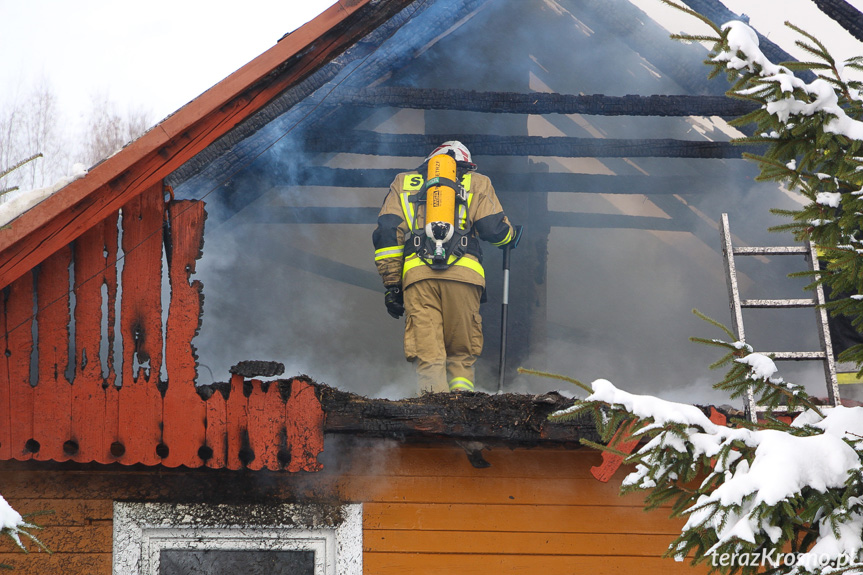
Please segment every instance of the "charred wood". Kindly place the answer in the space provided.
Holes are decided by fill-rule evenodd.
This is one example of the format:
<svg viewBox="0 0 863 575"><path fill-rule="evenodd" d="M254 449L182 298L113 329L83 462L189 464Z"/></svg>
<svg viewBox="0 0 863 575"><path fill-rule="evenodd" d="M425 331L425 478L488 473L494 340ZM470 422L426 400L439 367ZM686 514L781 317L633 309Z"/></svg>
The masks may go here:
<svg viewBox="0 0 863 575"><path fill-rule="evenodd" d="M813 0L819 9L843 27L857 39L863 41L863 14L850 4L843 0Z"/></svg>
<svg viewBox="0 0 863 575"><path fill-rule="evenodd" d="M330 136L309 135L304 141L304 147L308 152L329 153L348 153L389 156L422 158L444 140L456 139L464 143L471 151L474 156L545 156L568 157L659 157L740 159L743 152L760 153L761 147L737 145L727 142L696 141L667 139L608 139L556 137L479 135L463 134L421 135L407 134L384 134L368 131L356 131L349 134Z"/></svg>
<svg viewBox="0 0 863 575"><path fill-rule="evenodd" d="M748 23L748 17L739 15L731 11L718 0L683 0L684 3L697 12L705 16L718 25L734 20L740 20ZM772 42L756 30L759 42L759 49L774 63L797 61L791 55ZM794 73L806 82L810 82L815 79L815 75L809 71L800 71Z"/></svg>
<svg viewBox="0 0 863 575"><path fill-rule="evenodd" d="M708 193L716 188L712 178L728 179L727 170L712 173L708 170L701 173L705 177L621 175L534 172L496 172L490 175L497 192L566 192L628 194L677 194ZM322 167L317 167L304 170L289 181L282 183L287 185L344 187L349 188L388 188L397 172L410 170L370 169L346 169Z"/></svg>
<svg viewBox="0 0 863 575"><path fill-rule="evenodd" d="M426 89L395 87L359 90L344 97L343 104L370 108L388 107L497 113L530 114L578 114L612 116L688 116L693 115L731 117L741 116L754 110L756 106L750 102L738 100L723 96L660 95L643 96L637 95L618 96L545 93L486 92L452 89Z"/></svg>
<svg viewBox="0 0 863 575"><path fill-rule="evenodd" d="M229 373L236 375L240 375L247 378L264 377L272 377L284 374L285 367L283 363L272 361L246 360L238 363L230 368Z"/></svg>
<svg viewBox="0 0 863 575"><path fill-rule="evenodd" d="M270 208L265 211L257 213L253 220L257 224L369 224L376 221L379 208L286 208ZM688 231L688 226L679 220L666 218L595 213L548 212L548 221L552 227L595 228L620 228L677 231ZM325 271L309 269L327 277L331 277ZM335 262L329 262L332 266Z"/></svg>
<svg viewBox="0 0 863 575"><path fill-rule="evenodd" d="M562 423L548 421L548 415L570 406L572 401L553 391L540 396L513 394L490 395L485 393L427 394L417 398L399 400L371 399L322 385L317 385L321 403L326 415L324 433L411 440L450 439L464 441L476 441L491 444L502 442L509 446L562 444L576 446L581 437L597 440L594 423L588 418Z"/></svg>

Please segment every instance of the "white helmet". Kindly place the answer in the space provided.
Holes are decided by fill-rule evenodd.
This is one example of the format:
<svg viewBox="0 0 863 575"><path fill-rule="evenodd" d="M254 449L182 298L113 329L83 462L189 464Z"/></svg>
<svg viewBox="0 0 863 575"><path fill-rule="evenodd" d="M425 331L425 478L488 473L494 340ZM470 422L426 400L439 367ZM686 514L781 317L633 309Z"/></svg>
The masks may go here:
<svg viewBox="0 0 863 575"><path fill-rule="evenodd" d="M472 163L470 151L460 141L446 141L439 146L428 155L424 160L427 161L436 155L445 154L451 155L459 162L463 162Z"/></svg>

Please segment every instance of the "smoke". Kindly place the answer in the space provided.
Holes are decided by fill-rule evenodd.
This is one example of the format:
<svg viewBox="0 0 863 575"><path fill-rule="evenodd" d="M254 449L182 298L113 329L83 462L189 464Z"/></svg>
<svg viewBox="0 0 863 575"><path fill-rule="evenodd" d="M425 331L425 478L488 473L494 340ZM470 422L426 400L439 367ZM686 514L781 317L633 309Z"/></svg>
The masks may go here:
<svg viewBox="0 0 863 575"><path fill-rule="evenodd" d="M491 91L627 94L685 94L689 85L706 86L699 47L675 45L647 19L642 32L619 36L609 21L637 17L628 1L616 0L598 10L591 1L451 0L409 6L392 26L373 35L321 73L307 96L283 95L293 103L245 140L223 144L224 155L175 187L177 197L204 197L208 213L204 253L195 277L204 283L203 325L195 343L200 358L199 383L228 379L228 367L249 358L283 362L288 375L303 373L337 388L375 397L403 398L416 393L414 372L402 353L403 323L386 315L381 282L375 273L371 235L387 187L362 183L375 170L402 171L414 168L422 158L308 151L305 139L368 130L389 134L476 134L640 139L651 138L727 141L732 130L719 119L556 116L529 117L505 114L339 107L340 100L357 88L395 86ZM780 222L768 209L794 206L793 199L775 185L756 183L757 168L742 160L651 158L584 158L480 156L473 158L499 188L507 188L497 174L545 170L551 173L637 176L652 184L652 192L608 190L593 184L566 191L546 192L541 185L498 194L511 220L526 226L525 240L513 254L506 392L540 393L552 389L571 391L567 383L514 374L517 366L560 373L588 382L602 377L633 391L696 403L724 403L728 400L710 388L722 375L707 370L717 352L688 342L690 336L723 337L690 312L694 307L724 323L730 323L717 224L723 212L729 212L735 239L745 245L792 244L792 238L770 236L765 229ZM486 347L478 366L478 389L494 393L497 388L501 285L500 252L486 246L488 304L483 305ZM815 319L792 313L781 317L756 316L745 324L754 344L769 351L814 344L797 336L815 332ZM801 285L785 288L785 275L806 263L756 260L741 266L741 284L758 292L774 284L794 298ZM687 65L671 69L666 62L648 61L632 46L649 33L669 44L663 49ZM796 366L788 371L818 392L818 369ZM693 63L700 76L695 82L686 72ZM350 172L360 183L339 180ZM672 187L656 193L656 181Z"/></svg>

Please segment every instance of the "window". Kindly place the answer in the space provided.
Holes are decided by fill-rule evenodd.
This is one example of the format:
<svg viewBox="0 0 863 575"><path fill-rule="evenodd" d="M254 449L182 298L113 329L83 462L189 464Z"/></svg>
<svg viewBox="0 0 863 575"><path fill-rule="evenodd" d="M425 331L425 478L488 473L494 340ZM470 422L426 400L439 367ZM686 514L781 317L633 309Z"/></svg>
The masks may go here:
<svg viewBox="0 0 863 575"><path fill-rule="evenodd" d="M216 575L241 572L247 575L279 575L290 572L305 575L362 575L362 506L358 504L337 506L311 504L231 505L145 503L114 502L114 544L113 575L176 575L201 572Z"/></svg>

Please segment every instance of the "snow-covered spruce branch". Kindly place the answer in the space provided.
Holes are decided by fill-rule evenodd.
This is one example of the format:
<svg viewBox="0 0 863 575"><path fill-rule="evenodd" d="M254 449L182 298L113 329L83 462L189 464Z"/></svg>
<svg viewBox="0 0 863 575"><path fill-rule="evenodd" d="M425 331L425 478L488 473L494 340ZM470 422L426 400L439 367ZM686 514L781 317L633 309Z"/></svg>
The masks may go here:
<svg viewBox="0 0 863 575"><path fill-rule="evenodd" d="M727 95L759 104L756 110L733 121L734 126L753 126L752 135L734 140L740 143L766 145L763 155L743 154L760 165L760 179L781 182L789 189L798 191L808 202L801 210L773 210L778 214L790 217L793 222L773 229L792 231L799 240L812 240L822 249L827 261L827 271L819 279L834 292L852 295L829 304L830 311L855 318L858 329L863 329L863 297L853 297L863 294L863 146L863 83L848 76L848 70L863 71L863 55L839 63L815 36L790 23L785 23L800 36L795 44L807 54L808 62L773 63L760 51L757 33L743 22L733 21L719 26L675 0L661 1L697 18L709 26L712 34L702 35L677 34L672 38L713 44L707 62L711 67L710 78L725 73L731 85ZM839 359L863 365L863 345L845 351ZM800 71L811 71L816 78L808 83L794 74Z"/></svg>
<svg viewBox="0 0 863 575"><path fill-rule="evenodd" d="M646 509L670 504L672 515L687 518L681 533L670 545L666 555L682 561L689 555L694 563L706 563L712 572L752 574L757 572L803 574L863 573L863 564L857 559L863 545L863 407L837 407L823 412L803 388L778 378L775 362L744 343L719 339L691 338L726 352L712 367L728 367L725 378L714 387L725 389L733 398L751 390L760 403L775 411L755 425L744 419L733 420L729 426L714 424L699 407L621 391L606 379L593 382L588 398L550 416L554 420L566 420L589 414L594 418L603 445L583 440L589 446L620 455L635 469L623 480L622 492L644 491ZM735 336L727 327L693 309L695 314L723 331L731 340ZM641 447L628 456L618 446L637 438ZM798 408L806 410L794 420L772 415L782 409L786 412Z"/></svg>
<svg viewBox="0 0 863 575"><path fill-rule="evenodd" d="M569 409L553 414L553 418L564 419L588 412L595 416L600 434L614 453L620 441L640 437L642 446L625 460L636 468L623 481L622 492L647 491L646 505L649 509L670 502L673 515L688 518L679 536L670 544L667 555L681 561L690 554L694 563L707 563L713 572L754 574L764 567L780 569L774 572L801 574L830 573L863 573L863 563L857 563L863 525L863 446L859 436L863 433L863 408L834 408L823 417L807 410L793 425L776 420L764 428L753 428L741 421L741 426L727 427L714 424L698 407L625 392L604 379L592 382L593 393ZM746 559L733 565L722 565L718 558L733 556ZM771 561L787 561L788 553L794 553L792 565L771 565ZM766 558L767 564L747 564L755 556ZM633 435L615 434L625 424ZM751 368L752 377L758 377L758 368Z"/></svg>

